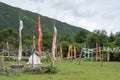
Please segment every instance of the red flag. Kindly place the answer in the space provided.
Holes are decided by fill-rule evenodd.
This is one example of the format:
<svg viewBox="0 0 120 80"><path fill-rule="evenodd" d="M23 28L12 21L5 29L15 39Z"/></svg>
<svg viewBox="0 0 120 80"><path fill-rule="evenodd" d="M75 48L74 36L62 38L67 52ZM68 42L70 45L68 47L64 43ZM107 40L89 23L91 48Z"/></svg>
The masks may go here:
<svg viewBox="0 0 120 80"><path fill-rule="evenodd" d="M98 53L99 49L98 43L96 43L96 57L98 57Z"/></svg>
<svg viewBox="0 0 120 80"><path fill-rule="evenodd" d="M54 31L53 36L52 49L52 57L51 55L52 64L54 64L55 58L55 54L56 42L57 30L55 26L54 27Z"/></svg>
<svg viewBox="0 0 120 80"><path fill-rule="evenodd" d="M23 22L24 21L20 20L19 33L19 43L18 56L18 61L20 61L22 56L22 42L21 37L22 39L21 32L22 28L23 30Z"/></svg>
<svg viewBox="0 0 120 80"><path fill-rule="evenodd" d="M40 15L38 18L38 46L39 56L43 55L42 54L42 32L40 24Z"/></svg>

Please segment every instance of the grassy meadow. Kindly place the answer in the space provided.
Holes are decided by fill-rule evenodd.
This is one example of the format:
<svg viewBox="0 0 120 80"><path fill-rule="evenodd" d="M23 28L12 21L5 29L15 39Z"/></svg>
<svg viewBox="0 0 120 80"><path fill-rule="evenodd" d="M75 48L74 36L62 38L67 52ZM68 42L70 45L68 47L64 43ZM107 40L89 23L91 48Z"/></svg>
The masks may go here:
<svg viewBox="0 0 120 80"><path fill-rule="evenodd" d="M101 67L99 62L90 62L82 61L80 65L79 66L78 61L73 62L75 63L71 63L68 61L62 61L61 63L57 63L56 61L55 66L57 67L58 71L56 74L21 74L18 76L13 75L6 77L8 76L0 76L0 80L119 80L120 78L120 62L104 62L102 67Z"/></svg>

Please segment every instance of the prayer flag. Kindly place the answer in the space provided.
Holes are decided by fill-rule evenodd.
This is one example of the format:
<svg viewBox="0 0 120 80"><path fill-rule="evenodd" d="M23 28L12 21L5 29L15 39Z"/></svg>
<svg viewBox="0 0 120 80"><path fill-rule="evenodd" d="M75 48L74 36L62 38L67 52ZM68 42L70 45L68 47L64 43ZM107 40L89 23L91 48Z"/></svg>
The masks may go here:
<svg viewBox="0 0 120 80"><path fill-rule="evenodd" d="M53 36L52 49L52 57L51 55L52 64L54 64L55 58L55 54L56 42L57 32L57 30L54 24L54 31Z"/></svg>
<svg viewBox="0 0 120 80"><path fill-rule="evenodd" d="M42 32L40 24L40 15L38 18L38 48L39 56L43 55L42 54Z"/></svg>
<svg viewBox="0 0 120 80"><path fill-rule="evenodd" d="M18 55L18 61L20 61L22 56L22 42L21 37L22 39L21 32L23 28L23 22L24 21L20 20L19 31L19 42Z"/></svg>
<svg viewBox="0 0 120 80"><path fill-rule="evenodd" d="M96 59L98 57L99 47L97 42L96 45Z"/></svg>

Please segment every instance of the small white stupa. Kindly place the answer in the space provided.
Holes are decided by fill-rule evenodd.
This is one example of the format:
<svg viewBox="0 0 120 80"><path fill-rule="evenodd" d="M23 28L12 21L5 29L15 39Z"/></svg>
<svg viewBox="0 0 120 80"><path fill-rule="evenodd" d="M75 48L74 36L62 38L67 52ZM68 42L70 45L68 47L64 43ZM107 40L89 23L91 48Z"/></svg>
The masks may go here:
<svg viewBox="0 0 120 80"><path fill-rule="evenodd" d="M32 54L29 58L29 61L25 64L33 65L37 65L42 64L40 59L41 58L36 55L36 54Z"/></svg>

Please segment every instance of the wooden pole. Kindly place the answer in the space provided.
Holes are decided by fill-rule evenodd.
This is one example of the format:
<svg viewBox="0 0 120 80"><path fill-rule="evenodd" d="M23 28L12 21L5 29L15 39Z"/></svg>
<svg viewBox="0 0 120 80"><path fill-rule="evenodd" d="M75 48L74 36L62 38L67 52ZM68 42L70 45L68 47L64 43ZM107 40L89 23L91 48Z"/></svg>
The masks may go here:
<svg viewBox="0 0 120 80"><path fill-rule="evenodd" d="M4 47L3 46L2 53L2 61L4 65L4 53L3 55L4 51Z"/></svg>
<svg viewBox="0 0 120 80"><path fill-rule="evenodd" d="M110 52L108 50L107 59L108 63L110 60Z"/></svg>
<svg viewBox="0 0 120 80"><path fill-rule="evenodd" d="M109 63L110 57L110 50L108 46L108 50L106 51L108 51L107 56L107 60Z"/></svg>
<svg viewBox="0 0 120 80"><path fill-rule="evenodd" d="M100 63L101 61L101 68L103 65L103 50L101 53L101 58Z"/></svg>
<svg viewBox="0 0 120 80"><path fill-rule="evenodd" d="M79 56L79 66L81 62L82 51L82 49Z"/></svg>
<svg viewBox="0 0 120 80"><path fill-rule="evenodd" d="M8 56L7 56L9 61L10 57L9 56L10 56L10 52L9 43L8 42L6 43Z"/></svg>

